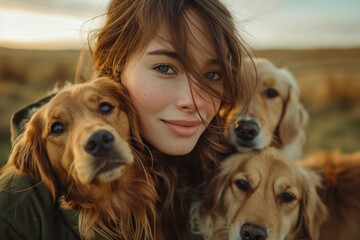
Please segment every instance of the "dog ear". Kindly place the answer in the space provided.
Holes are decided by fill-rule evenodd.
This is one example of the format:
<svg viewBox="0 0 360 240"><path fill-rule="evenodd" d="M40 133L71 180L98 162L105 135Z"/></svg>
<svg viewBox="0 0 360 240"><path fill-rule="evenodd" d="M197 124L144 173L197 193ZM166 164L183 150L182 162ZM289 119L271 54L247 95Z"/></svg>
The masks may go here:
<svg viewBox="0 0 360 240"><path fill-rule="evenodd" d="M309 117L307 112L303 106L299 101L299 97L297 93L292 86L290 87L288 97L285 103L283 114L282 118L278 127L278 131L279 137L281 143L291 143L301 132L306 125Z"/></svg>
<svg viewBox="0 0 360 240"><path fill-rule="evenodd" d="M190 220L189 218L190 230L195 234L199 234L203 235L204 239L210 238L209 234L212 230L214 224L214 220L220 215L225 216L226 212L224 200L224 196L223 196L229 180L227 175L220 173L211 180L206 186L204 192L204 196L201 201L197 201L192 203L190 211Z"/></svg>
<svg viewBox="0 0 360 240"><path fill-rule="evenodd" d="M200 215L211 215L210 213L217 212L215 214L226 215L226 211L227 205L224 198L225 191L231 186L231 178L233 171L233 166L234 161L238 160L237 157L240 154L235 154L222 161L221 170L213 177L211 179L207 184L204 190L205 197L202 198L202 202L200 210Z"/></svg>
<svg viewBox="0 0 360 240"><path fill-rule="evenodd" d="M35 180L43 182L50 190L55 200L56 194L56 180L53 173L47 156L46 147L43 142L41 134L43 128L44 130L43 122L41 119L41 112L36 112L24 126L24 131L17 139L13 144L13 147L7 165L11 165L15 167L20 173L29 175L35 179Z"/></svg>
<svg viewBox="0 0 360 240"><path fill-rule="evenodd" d="M13 144L15 140L24 130L24 126L29 120L34 113L35 112L42 106L49 102L56 94L57 93L53 93L49 95L44 97L39 100L24 107L16 112L12 115L10 123L11 143Z"/></svg>
<svg viewBox="0 0 360 240"><path fill-rule="evenodd" d="M317 192L317 188L320 188L321 183L320 182L321 180L319 175L313 171L309 169L301 168L302 174L302 186L303 196L301 202L300 213L300 217L296 233L296 236L301 238L315 240L319 239L321 226L327 218L328 214L327 209Z"/></svg>

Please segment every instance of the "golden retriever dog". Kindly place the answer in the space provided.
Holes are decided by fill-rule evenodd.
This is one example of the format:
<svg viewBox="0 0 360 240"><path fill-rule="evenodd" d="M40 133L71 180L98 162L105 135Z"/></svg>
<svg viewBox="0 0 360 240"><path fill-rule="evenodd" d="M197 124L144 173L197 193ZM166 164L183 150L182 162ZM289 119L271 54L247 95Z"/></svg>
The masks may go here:
<svg viewBox="0 0 360 240"><path fill-rule="evenodd" d="M235 153L224 160L218 173L213 179L208 182L205 188L205 194L202 200L193 204L191 212L191 227L193 232L202 235L204 239L255 240L311 239L318 239L320 226L326 217L327 211L316 191L320 183L320 177L312 171L298 168L294 161L289 161L276 148L270 147L262 150L245 153Z"/></svg>
<svg viewBox="0 0 360 240"><path fill-rule="evenodd" d="M324 187L319 189L319 193L324 203L327 207L330 215L321 228L321 240L337 240L360 239L360 232L359 228L360 224L360 152L350 153L345 154L338 151L321 151L308 156L303 160L298 162L299 166L310 168L317 171L321 174Z"/></svg>
<svg viewBox="0 0 360 240"><path fill-rule="evenodd" d="M99 78L87 83L77 84L59 91L48 103L44 104L33 114L25 125L23 133L16 139L8 163L1 169L0 188L4 193L16 177L27 175L32 177L36 183L42 182L50 190L55 204L60 200L62 209L75 209L78 214L78 233L81 239L91 239L98 237L105 239L153 239L155 234L154 224L156 220L155 204L158 198L154 184L148 169L143 165L139 151L135 143L139 138L136 123L135 111L131 104L130 95L123 86L119 83L107 78ZM14 214L14 221L22 208L18 208ZM52 219L40 219L45 222Z"/></svg>
<svg viewBox="0 0 360 240"><path fill-rule="evenodd" d="M300 157L305 140L305 136L304 129L308 120L308 113L300 102L300 92L296 81L290 72L286 69L282 69L278 68L268 60L259 58L252 61L248 59L244 60L243 76L249 78L257 79L257 84L255 92L249 106L245 106L242 101L238 101L237 105L231 110L226 120L225 135L231 144L240 152L246 152L263 148L270 145L282 150L287 157L291 159L296 159Z"/></svg>

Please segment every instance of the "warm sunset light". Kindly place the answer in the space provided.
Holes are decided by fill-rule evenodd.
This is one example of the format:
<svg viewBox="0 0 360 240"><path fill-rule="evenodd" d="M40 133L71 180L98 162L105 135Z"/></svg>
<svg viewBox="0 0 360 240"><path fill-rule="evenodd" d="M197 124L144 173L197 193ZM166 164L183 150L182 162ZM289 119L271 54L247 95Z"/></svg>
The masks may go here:
<svg viewBox="0 0 360 240"><path fill-rule="evenodd" d="M241 34L251 47L262 49L271 48L314 48L355 47L360 45L360 16L357 12L360 8L360 0L322 0L316 1L276 0L267 1L261 0L224 0L234 14L237 20ZM106 11L108 0L81 0L73 1L69 0L35 1L31 3L25 0L3 0L0 9L0 46L16 48L49 49L80 48L86 40L89 30L93 29L96 24L90 20Z"/></svg>
<svg viewBox="0 0 360 240"><path fill-rule="evenodd" d="M224 240L255 239L296 239L339 240L360 239L360 0L0 0L0 240L24 237L34 239L88 239L94 237L104 239L199 239L207 238Z"/></svg>
<svg viewBox="0 0 360 240"><path fill-rule="evenodd" d="M36 46L41 48L41 45L46 48L78 48L82 44L82 40L86 39L86 34L82 28L82 27L85 22L83 19L61 15L53 15L23 11L9 10L0 10L0 16L2 20L0 23L1 32L0 39L0 44L3 43L11 47L15 46Z"/></svg>

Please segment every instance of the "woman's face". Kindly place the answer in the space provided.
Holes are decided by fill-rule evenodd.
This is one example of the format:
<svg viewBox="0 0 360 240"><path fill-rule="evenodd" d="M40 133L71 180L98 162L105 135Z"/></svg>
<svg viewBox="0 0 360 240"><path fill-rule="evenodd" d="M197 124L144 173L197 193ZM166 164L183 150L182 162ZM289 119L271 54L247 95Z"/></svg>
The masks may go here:
<svg viewBox="0 0 360 240"><path fill-rule="evenodd" d="M161 29L157 35L144 50L132 56L122 72L121 81L130 91L137 111L140 127L140 132L143 138L163 153L171 155L183 155L189 153L195 146L202 133L218 111L221 99L212 97L198 86L190 82L186 73L169 41L170 37L167 31ZM188 50L195 59L188 59L202 72L204 79L218 85L219 89L223 89L220 74L221 70L218 64L213 44L209 40L205 23L193 12L189 10L190 20L188 24L191 32L188 46Z"/></svg>

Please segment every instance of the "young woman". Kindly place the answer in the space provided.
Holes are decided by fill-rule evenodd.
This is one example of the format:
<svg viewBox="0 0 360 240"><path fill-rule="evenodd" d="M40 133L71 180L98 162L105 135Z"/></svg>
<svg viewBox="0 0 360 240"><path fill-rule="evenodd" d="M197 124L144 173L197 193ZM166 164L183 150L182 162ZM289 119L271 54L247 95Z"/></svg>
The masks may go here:
<svg viewBox="0 0 360 240"><path fill-rule="evenodd" d="M227 109L240 99L247 102L254 88L254 83L240 78L240 69L243 57L248 54L242 40L237 31L231 14L220 0L113 0L109 6L104 26L94 36L95 43L92 52L97 76L109 76L125 85L131 93L139 120L139 128L142 136L142 140L147 147L143 154L148 156L157 185L161 200L158 204L162 228L165 232L166 239L181 239L186 231L188 204L201 189L201 185L214 169L217 162L230 153L230 149L222 138L223 124L218 114L220 109Z"/></svg>
<svg viewBox="0 0 360 240"><path fill-rule="evenodd" d="M239 99L248 102L254 89L256 83L239 78L243 58L249 55L236 29L234 21L228 9L218 0L113 0L109 6L104 26L95 33L90 44L95 67L95 75L99 77L107 76L124 85L130 92L137 114L141 139L137 139L144 147L143 154L156 182L158 192L160 199L157 205L160 220L158 224L165 236L157 236L156 239L190 239L187 229L189 205L201 192L201 188L206 179L212 175L219 161L233 151L223 138L223 121L218 112L231 108ZM63 221L72 221L74 217L59 214L45 227L35 231L39 233L49 228L48 234L58 231L58 235L73 234L69 224L62 224ZM53 213L51 198L46 190L37 191L40 185L35 189L49 206L35 208L48 214ZM17 131L21 132L21 124L34 104L14 115L13 122ZM76 239L75 235L66 239ZM46 98L43 103L39 102L34 105L46 103Z"/></svg>

